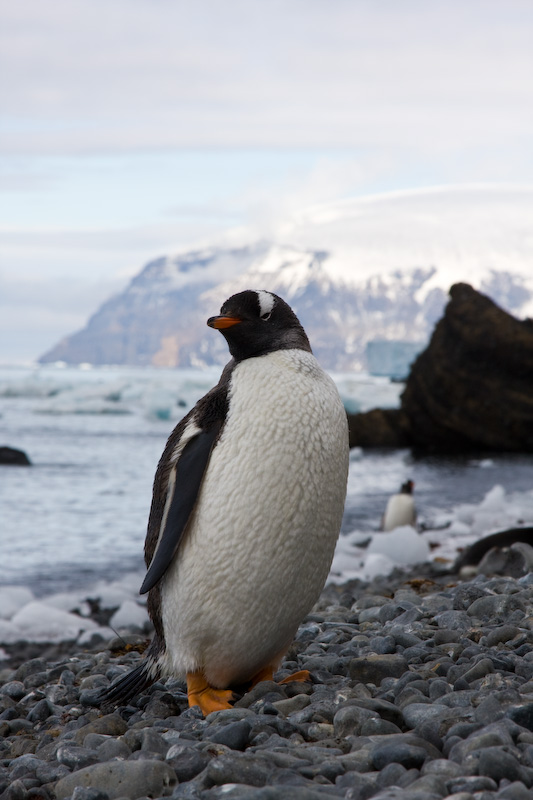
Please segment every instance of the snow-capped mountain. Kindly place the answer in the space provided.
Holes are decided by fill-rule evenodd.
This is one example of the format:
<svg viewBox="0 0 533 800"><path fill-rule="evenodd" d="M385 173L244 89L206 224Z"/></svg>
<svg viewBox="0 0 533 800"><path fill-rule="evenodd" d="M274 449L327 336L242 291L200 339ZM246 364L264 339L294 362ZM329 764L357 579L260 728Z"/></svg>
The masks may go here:
<svg viewBox="0 0 533 800"><path fill-rule="evenodd" d="M309 335L314 351L326 368L338 370L365 368L365 345L376 339L425 342L442 312L450 285L461 280L468 282L517 316L533 315L533 188L464 187L437 189L351 200L312 209L285 223L275 242L257 242L241 247L218 246L158 259L147 264L123 293L110 299L91 317L86 328L59 343L40 361L57 361L172 366L186 366L226 362L228 353L224 341L204 325L229 295L247 288L267 289L283 296L295 309Z"/></svg>

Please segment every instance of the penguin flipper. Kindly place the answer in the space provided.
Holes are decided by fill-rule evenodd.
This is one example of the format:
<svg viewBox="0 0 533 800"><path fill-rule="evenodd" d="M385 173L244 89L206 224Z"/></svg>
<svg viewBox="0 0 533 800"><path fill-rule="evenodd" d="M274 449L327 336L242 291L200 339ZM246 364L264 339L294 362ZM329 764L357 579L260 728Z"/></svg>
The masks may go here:
<svg viewBox="0 0 533 800"><path fill-rule="evenodd" d="M201 430L187 442L173 470L174 474L170 490L171 494L164 527L139 593L143 595L156 585L169 567L179 545L191 513L194 507L213 446L221 428L222 422L213 425L207 430Z"/></svg>

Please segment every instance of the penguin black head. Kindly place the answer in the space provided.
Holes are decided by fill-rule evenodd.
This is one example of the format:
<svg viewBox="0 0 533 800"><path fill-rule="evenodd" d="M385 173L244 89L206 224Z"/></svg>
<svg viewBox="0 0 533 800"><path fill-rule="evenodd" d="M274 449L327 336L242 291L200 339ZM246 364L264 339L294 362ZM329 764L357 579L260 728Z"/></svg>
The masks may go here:
<svg viewBox="0 0 533 800"><path fill-rule="evenodd" d="M405 482L401 485L400 493L411 494L412 494L414 487L414 482L410 479Z"/></svg>
<svg viewBox="0 0 533 800"><path fill-rule="evenodd" d="M222 305L219 316L210 317L207 321L208 325L221 331L227 341L231 355L238 361L284 349L301 349L311 352L311 348L306 334L298 319L288 304L278 296L270 292L246 290L232 296Z"/></svg>

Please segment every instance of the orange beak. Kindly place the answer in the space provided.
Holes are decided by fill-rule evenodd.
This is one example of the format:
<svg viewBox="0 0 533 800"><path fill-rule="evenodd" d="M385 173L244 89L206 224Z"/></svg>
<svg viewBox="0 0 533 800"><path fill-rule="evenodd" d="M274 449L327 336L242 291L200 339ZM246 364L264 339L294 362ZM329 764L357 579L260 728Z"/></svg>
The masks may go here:
<svg viewBox="0 0 533 800"><path fill-rule="evenodd" d="M240 318L228 316L215 316L207 319L207 325L213 328L218 329L223 329L231 327L234 325L238 324L242 321Z"/></svg>

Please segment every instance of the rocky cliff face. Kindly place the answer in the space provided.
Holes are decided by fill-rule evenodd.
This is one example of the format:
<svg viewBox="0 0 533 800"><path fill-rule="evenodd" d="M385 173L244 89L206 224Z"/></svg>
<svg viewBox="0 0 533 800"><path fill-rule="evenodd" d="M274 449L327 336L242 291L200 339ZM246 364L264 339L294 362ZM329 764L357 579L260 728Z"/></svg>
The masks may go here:
<svg viewBox="0 0 533 800"><path fill-rule="evenodd" d="M436 187L432 189L347 200L306 210L286 221L276 242L256 241L244 247L212 247L157 259L149 263L120 295L112 298L94 313L84 330L67 337L39 360L46 362L174 366L185 367L226 362L227 350L221 337L206 329L205 322L228 296L243 289L265 289L278 293L293 306L308 333L315 353L326 368L339 371L366 369L366 343L376 340L426 342L442 313L450 285L466 280L516 316L533 315L533 289L531 221L533 210L533 190L508 187Z"/></svg>
<svg viewBox="0 0 533 800"><path fill-rule="evenodd" d="M41 358L40 362L54 362L183 367L223 364L227 361L227 349L222 339L205 326L206 318L218 312L223 301L233 294L248 288L267 289L280 295L294 308L309 336L314 352L325 367L336 371L366 368L365 345L375 337L426 341L445 302L445 292L434 287L426 293L422 290L436 271L432 268L395 272L351 284L331 274L328 253L271 245L259 244L239 251L215 250L188 254L177 259L159 259L147 265L122 294L110 299L90 319L85 329L66 338Z"/></svg>
<svg viewBox="0 0 533 800"><path fill-rule="evenodd" d="M450 450L479 449L533 452L533 320L519 321L503 310L491 300L467 284L455 284L450 291L450 299L442 319L438 322L429 344L412 365L399 410L375 411L350 417L351 444L365 446L411 446L432 450Z"/></svg>

